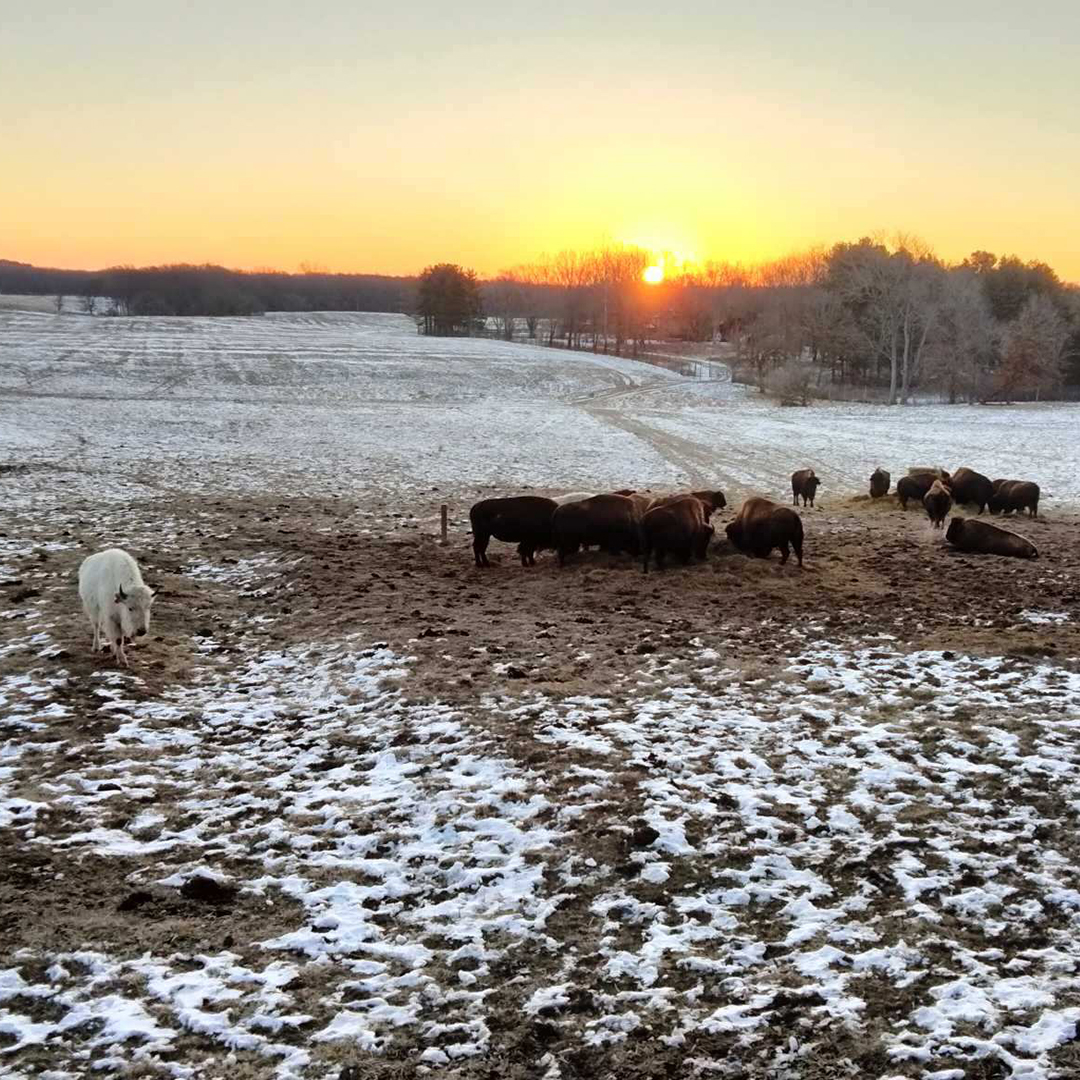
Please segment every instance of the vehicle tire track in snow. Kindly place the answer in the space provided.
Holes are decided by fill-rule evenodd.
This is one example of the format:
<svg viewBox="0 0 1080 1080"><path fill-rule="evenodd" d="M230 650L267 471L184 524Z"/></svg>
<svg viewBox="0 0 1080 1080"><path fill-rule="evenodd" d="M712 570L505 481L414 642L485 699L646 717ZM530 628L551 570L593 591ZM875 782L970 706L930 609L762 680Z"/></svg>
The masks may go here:
<svg viewBox="0 0 1080 1080"><path fill-rule="evenodd" d="M665 433L636 419L632 419L613 410L601 408L585 408L588 414L598 420L625 431L644 442L666 461L685 474L690 485L705 485L716 475L714 457L705 449L689 440Z"/></svg>
<svg viewBox="0 0 1080 1080"><path fill-rule="evenodd" d="M673 380L669 379L651 380L647 383L633 384L624 376L619 375L623 380L623 384L617 387L570 399L565 403L571 405L581 405L588 406L600 403L604 403L658 390L672 388Z"/></svg>

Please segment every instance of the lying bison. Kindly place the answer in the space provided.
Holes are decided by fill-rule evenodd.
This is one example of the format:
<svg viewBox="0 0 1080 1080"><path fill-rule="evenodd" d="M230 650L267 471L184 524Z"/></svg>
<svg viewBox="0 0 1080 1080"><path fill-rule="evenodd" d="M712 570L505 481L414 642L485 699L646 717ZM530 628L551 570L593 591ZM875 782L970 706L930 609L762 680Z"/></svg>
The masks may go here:
<svg viewBox="0 0 1080 1080"><path fill-rule="evenodd" d="M987 504L992 514L1017 512L1027 510L1030 517L1037 517L1040 494L1039 485L1033 482L1013 480L993 480L993 489Z"/></svg>
<svg viewBox="0 0 1080 1080"><path fill-rule="evenodd" d="M552 516L558 505L552 499L534 496L513 497L489 499L476 503L470 510L470 519L472 526L475 563L477 567L489 567L490 563L486 555L487 546L491 538L510 543L517 543L522 566L535 565L535 551L552 547Z"/></svg>
<svg viewBox="0 0 1080 1080"><path fill-rule="evenodd" d="M641 544L644 573L648 572L650 557L654 557L657 571L662 569L665 556L672 555L686 565L693 558L704 559L715 530L706 520L711 510L703 500L694 496L684 496L648 510L641 521Z"/></svg>
<svg viewBox="0 0 1080 1080"><path fill-rule="evenodd" d="M906 510L906 504L910 499L922 503L923 499L935 482L940 480L947 488L950 482L949 474L940 470L919 470L900 478L896 486L896 492L902 508Z"/></svg>
<svg viewBox="0 0 1080 1080"><path fill-rule="evenodd" d="M799 470L792 474L791 481L793 496L793 504L798 505L801 496L804 507L808 502L810 506L814 505L815 494L820 482L812 468Z"/></svg>
<svg viewBox="0 0 1080 1080"><path fill-rule="evenodd" d="M631 496L601 494L585 500L557 507L551 519L551 536L561 567L569 555L576 553L583 546L597 546L610 553L628 552L636 556L639 551L639 513Z"/></svg>
<svg viewBox="0 0 1080 1080"><path fill-rule="evenodd" d="M1038 558L1038 551L1034 544L1021 535L985 522L962 518L954 517L950 523L946 535L947 541L962 552L1008 556L1023 558Z"/></svg>
<svg viewBox="0 0 1080 1080"><path fill-rule="evenodd" d="M940 480L936 479L922 500L931 522L932 528L941 528L952 507L953 501L950 491Z"/></svg>
<svg viewBox="0 0 1080 1080"><path fill-rule="evenodd" d="M800 568L803 564L803 527L801 518L793 509L780 506L770 500L759 497L752 497L744 502L733 521L726 528L727 536L738 549L755 557L767 558L775 547L782 552L781 564L786 563L789 556L789 546L794 549Z"/></svg>
<svg viewBox="0 0 1080 1080"><path fill-rule="evenodd" d="M969 468L963 467L953 472L950 486L953 500L958 505L973 505L978 507L980 515L989 503L993 490L993 483L989 478Z"/></svg>
<svg viewBox="0 0 1080 1080"><path fill-rule="evenodd" d="M877 467L870 477L870 496L875 499L881 498L888 494L891 482L891 477L889 472Z"/></svg>

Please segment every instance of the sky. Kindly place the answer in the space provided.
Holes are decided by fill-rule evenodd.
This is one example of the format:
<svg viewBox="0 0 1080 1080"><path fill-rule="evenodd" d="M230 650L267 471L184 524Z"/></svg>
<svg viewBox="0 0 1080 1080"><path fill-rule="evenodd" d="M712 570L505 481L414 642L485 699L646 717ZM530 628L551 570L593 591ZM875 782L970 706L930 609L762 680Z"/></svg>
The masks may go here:
<svg viewBox="0 0 1080 1080"><path fill-rule="evenodd" d="M0 258L77 268L184 261L294 270L302 266L411 275L432 262L455 261L489 274L544 253L612 241L637 244L688 259L750 262L882 231L917 234L950 261L979 248L1046 261L1067 279L1080 282L1080 5L1073 0L860 2L683 0L402 2L261 0L115 0L69 6L0 0Z"/></svg>

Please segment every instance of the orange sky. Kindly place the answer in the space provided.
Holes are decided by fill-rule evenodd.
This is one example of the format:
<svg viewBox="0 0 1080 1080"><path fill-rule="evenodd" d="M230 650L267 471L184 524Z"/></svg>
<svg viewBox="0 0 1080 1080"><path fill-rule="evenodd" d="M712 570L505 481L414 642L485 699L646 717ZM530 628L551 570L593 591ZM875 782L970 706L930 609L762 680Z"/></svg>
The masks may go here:
<svg viewBox="0 0 1080 1080"><path fill-rule="evenodd" d="M959 0L908 3L902 17L830 3L782 0L766 5L689 2L611 5L587 1L538 17L535 3L479 0L454 7L414 2L397 12L333 0L307 7L275 0L193 1L162 13L132 0L65 12L22 4L0 34L0 72L5 116L0 144L0 257L75 268L188 260L296 269L302 261L334 269L411 274L431 262L452 259L488 273L543 252L610 239L705 258L751 261L880 230L916 232L950 260L979 248L1046 260L1068 279L1079 280L1080 80L1074 78L1080 4L1043 3L1038 20L1018 8L1002 14Z"/></svg>

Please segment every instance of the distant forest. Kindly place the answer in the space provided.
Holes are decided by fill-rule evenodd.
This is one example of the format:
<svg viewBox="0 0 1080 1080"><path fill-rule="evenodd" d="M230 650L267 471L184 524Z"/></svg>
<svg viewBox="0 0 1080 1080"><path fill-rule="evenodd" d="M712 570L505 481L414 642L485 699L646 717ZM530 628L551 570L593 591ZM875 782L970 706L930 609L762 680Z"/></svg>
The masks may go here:
<svg viewBox="0 0 1080 1080"><path fill-rule="evenodd" d="M0 259L0 293L77 297L88 314L225 316L258 314L274 311L349 310L353 311L412 312L417 279L367 274L338 274L319 271L292 273L269 271L238 271L211 265L172 265L134 268L127 266L91 271L45 268Z"/></svg>

